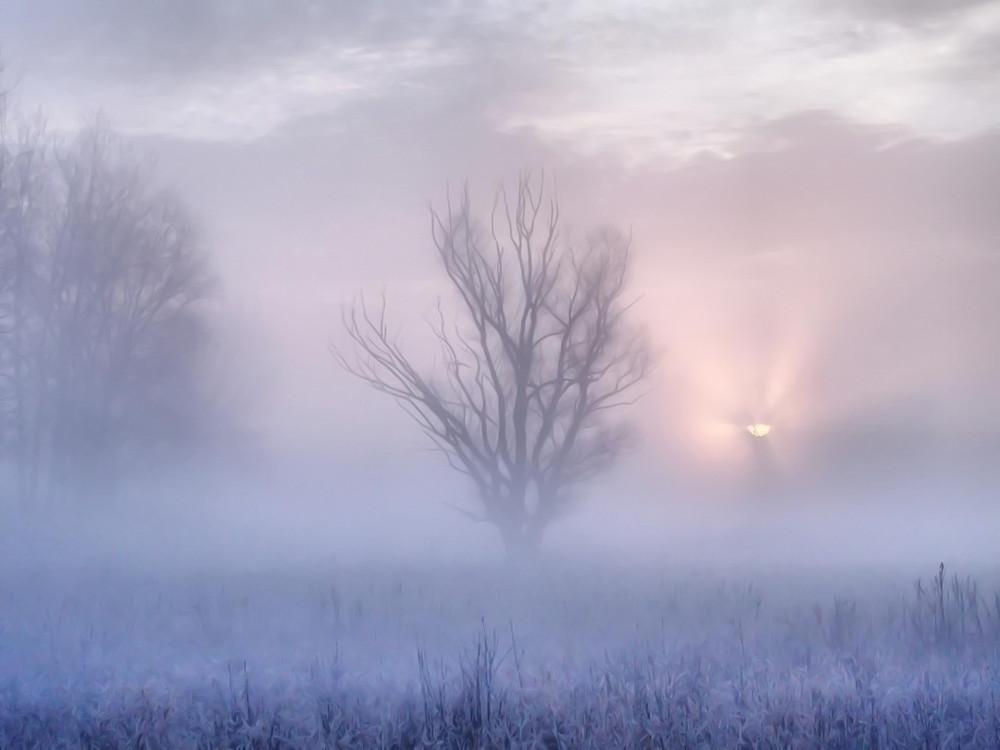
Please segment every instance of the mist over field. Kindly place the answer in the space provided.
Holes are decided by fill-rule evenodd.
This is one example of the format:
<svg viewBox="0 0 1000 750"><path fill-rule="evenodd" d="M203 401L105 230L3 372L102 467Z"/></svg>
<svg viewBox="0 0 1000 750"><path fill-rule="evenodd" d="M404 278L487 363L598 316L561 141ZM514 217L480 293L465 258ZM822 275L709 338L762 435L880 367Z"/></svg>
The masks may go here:
<svg viewBox="0 0 1000 750"><path fill-rule="evenodd" d="M1000 618L1000 209L1000 1L680 2L450 3L181 0L173 3L4 1L0 13L0 747L456 747L997 746Z"/></svg>

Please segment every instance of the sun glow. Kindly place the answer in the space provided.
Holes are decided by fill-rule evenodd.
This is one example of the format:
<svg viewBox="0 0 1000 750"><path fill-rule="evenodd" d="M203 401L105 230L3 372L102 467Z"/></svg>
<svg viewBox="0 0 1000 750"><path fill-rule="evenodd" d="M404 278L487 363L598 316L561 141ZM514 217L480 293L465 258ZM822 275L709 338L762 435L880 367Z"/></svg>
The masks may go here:
<svg viewBox="0 0 1000 750"><path fill-rule="evenodd" d="M755 423L747 426L746 429L752 436L761 438L767 436L771 430L771 426L767 424Z"/></svg>

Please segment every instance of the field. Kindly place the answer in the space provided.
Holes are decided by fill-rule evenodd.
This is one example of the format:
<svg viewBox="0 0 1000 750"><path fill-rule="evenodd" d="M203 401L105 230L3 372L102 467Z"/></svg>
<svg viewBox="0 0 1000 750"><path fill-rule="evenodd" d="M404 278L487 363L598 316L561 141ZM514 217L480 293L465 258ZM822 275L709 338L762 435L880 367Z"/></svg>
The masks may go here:
<svg viewBox="0 0 1000 750"><path fill-rule="evenodd" d="M915 572L715 570L547 566L537 569L472 564L464 567L428 566L350 566L236 574L220 570L149 574L91 569L68 574L19 572L0 578L0 747L261 747L595 747L1000 747L1000 601L988 571L969 577L934 567Z"/></svg>

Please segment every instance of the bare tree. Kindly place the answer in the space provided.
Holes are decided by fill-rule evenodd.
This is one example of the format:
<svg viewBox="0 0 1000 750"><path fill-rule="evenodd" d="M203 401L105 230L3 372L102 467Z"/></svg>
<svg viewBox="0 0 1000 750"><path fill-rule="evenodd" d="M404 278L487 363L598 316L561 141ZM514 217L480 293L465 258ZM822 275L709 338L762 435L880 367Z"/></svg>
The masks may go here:
<svg viewBox="0 0 1000 750"><path fill-rule="evenodd" d="M183 206L169 194L151 191L147 171L112 132L101 126L85 130L58 159L62 199L46 264L45 297L42 301L44 367L47 390L44 417L49 427L48 446L51 480L63 484L64 491L79 487L107 490L119 474L118 465L138 443L144 448L177 429L176 418L193 410L194 363L200 350L202 318L197 307L210 290L212 280Z"/></svg>
<svg viewBox="0 0 1000 750"><path fill-rule="evenodd" d="M4 447L0 464L16 477L16 493L27 506L46 495L68 497L87 492L107 493L113 489L125 466L165 442L177 442L199 417L198 366L205 339L203 302L211 291L212 277L184 207L173 196L152 189L148 168L109 130L98 123L64 145L45 135L40 127L0 144L0 219L0 370Z"/></svg>
<svg viewBox="0 0 1000 750"><path fill-rule="evenodd" d="M14 259L9 225L13 209L10 186L12 166L11 151L8 143L6 106L7 95L0 78L0 450L8 450L8 433L14 407L14 380L12 375L13 297L15 284L13 271ZM3 72L3 67L0 63L0 76Z"/></svg>
<svg viewBox="0 0 1000 750"><path fill-rule="evenodd" d="M30 477L28 455L39 393L36 380L38 360L34 346L40 331L36 305L38 299L40 266L51 205L50 185L45 174L52 152L39 122L31 126L23 125L13 132L7 131L0 155L0 252L4 268L4 277L0 289L0 315L5 323L0 334L2 353L0 360L0 376L3 380L7 419L3 426L3 444L16 468L16 493L23 498L27 496Z"/></svg>
<svg viewBox="0 0 1000 750"><path fill-rule="evenodd" d="M31 337L37 330L32 308L37 285L36 275L45 227L48 187L45 172L50 150L41 122L13 124L8 117L5 92L0 92L0 406L0 457L6 458L0 464L14 470L13 484L15 494L23 496L28 477L26 456L31 428L32 402L37 390L31 387L32 370Z"/></svg>
<svg viewBox="0 0 1000 750"><path fill-rule="evenodd" d="M472 479L483 511L475 518L495 524L511 557L536 552L547 525L567 507L573 487L605 470L630 442L630 425L610 415L630 401L653 364L643 334L626 319L631 305L625 298L630 238L618 230L603 229L590 233L579 247L561 234L558 204L546 188L544 175L537 181L523 174L512 201L503 186L497 190L487 230L476 223L467 188L456 206L449 201L443 214L431 208L431 233L439 259L458 298L461 320L450 325L439 302L434 329L443 360L439 374L418 370L388 330L384 302L374 310L363 301L344 310L343 320L355 348L352 358L336 352L343 367L376 389L394 398L447 458L452 467Z"/></svg>

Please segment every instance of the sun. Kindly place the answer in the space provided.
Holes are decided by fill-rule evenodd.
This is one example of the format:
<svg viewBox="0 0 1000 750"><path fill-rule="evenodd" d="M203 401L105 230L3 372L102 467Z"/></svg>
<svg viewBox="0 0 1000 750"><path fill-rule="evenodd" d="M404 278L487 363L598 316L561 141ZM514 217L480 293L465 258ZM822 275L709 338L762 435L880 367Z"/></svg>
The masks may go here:
<svg viewBox="0 0 1000 750"><path fill-rule="evenodd" d="M753 437L762 438L768 435L771 430L771 425L760 423L756 423L747 425L746 429Z"/></svg>

